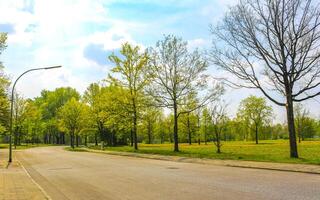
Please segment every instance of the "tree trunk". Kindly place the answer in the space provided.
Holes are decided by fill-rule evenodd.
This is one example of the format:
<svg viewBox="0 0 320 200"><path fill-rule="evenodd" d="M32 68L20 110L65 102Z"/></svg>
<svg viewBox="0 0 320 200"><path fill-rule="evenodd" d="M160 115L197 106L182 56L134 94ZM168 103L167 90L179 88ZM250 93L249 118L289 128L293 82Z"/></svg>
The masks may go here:
<svg viewBox="0 0 320 200"><path fill-rule="evenodd" d="M130 134L130 146L133 147L133 131L131 127Z"/></svg>
<svg viewBox="0 0 320 200"><path fill-rule="evenodd" d="M71 132L70 137L70 144L72 148L73 150L74 148L74 134L75 133Z"/></svg>
<svg viewBox="0 0 320 200"><path fill-rule="evenodd" d="M207 145L207 127L205 123L205 127L204 127L204 141L206 146ZM205 122L206 123L206 122Z"/></svg>
<svg viewBox="0 0 320 200"><path fill-rule="evenodd" d="M258 126L259 125L255 124L255 139L257 145L258 143Z"/></svg>
<svg viewBox="0 0 320 200"><path fill-rule="evenodd" d="M198 144L200 145L201 144L201 140L200 127L200 115L197 115L198 125L197 129L198 128L197 132L198 130Z"/></svg>
<svg viewBox="0 0 320 200"><path fill-rule="evenodd" d="M136 150L138 150L137 137L137 114L135 109L134 109L133 124L133 132L134 148Z"/></svg>
<svg viewBox="0 0 320 200"><path fill-rule="evenodd" d="M85 137L85 146L87 146L87 135L83 136Z"/></svg>
<svg viewBox="0 0 320 200"><path fill-rule="evenodd" d="M221 147L220 134L219 135L218 130L216 130L216 141L217 153L221 154L219 153L221 153Z"/></svg>
<svg viewBox="0 0 320 200"><path fill-rule="evenodd" d="M95 146L98 146L98 136L96 132L94 138L95 142Z"/></svg>
<svg viewBox="0 0 320 200"><path fill-rule="evenodd" d="M80 146L79 145L79 137L77 133L76 138L76 147Z"/></svg>
<svg viewBox="0 0 320 200"><path fill-rule="evenodd" d="M151 133L152 135L151 130L151 123L152 122L148 121L148 144L151 144Z"/></svg>
<svg viewBox="0 0 320 200"><path fill-rule="evenodd" d="M164 142L164 133L162 129L161 131L161 141L160 141L162 145Z"/></svg>
<svg viewBox="0 0 320 200"><path fill-rule="evenodd" d="M175 152L179 152L178 139L178 117L177 108L177 104L178 103L174 102L174 150Z"/></svg>
<svg viewBox="0 0 320 200"><path fill-rule="evenodd" d="M65 139L65 133L63 133L62 136L62 144L66 144Z"/></svg>
<svg viewBox="0 0 320 200"><path fill-rule="evenodd" d="M221 152L220 145L217 145L217 153L220 154Z"/></svg>
<svg viewBox="0 0 320 200"><path fill-rule="evenodd" d="M189 112L187 115L187 121L188 135L188 140L190 146L192 143L191 138L190 123Z"/></svg>
<svg viewBox="0 0 320 200"><path fill-rule="evenodd" d="M298 152L297 147L295 130L294 121L294 116L293 103L291 95L291 93L287 93L287 102L286 106L287 116L287 122L289 134L290 148L290 157L293 158L298 158Z"/></svg>

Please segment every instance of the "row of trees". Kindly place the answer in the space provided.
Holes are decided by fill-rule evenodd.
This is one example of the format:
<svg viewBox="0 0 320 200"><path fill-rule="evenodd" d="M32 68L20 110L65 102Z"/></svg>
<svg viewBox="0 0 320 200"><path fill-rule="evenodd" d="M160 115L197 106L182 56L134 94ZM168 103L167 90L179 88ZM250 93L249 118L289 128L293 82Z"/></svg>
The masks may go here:
<svg viewBox="0 0 320 200"><path fill-rule="evenodd" d="M161 108L170 109L172 114L174 152L179 150L181 127L187 127L186 132L190 143L194 130L201 130L200 110L208 114L207 119L213 127L216 146L221 146L220 137L229 121L226 115L225 105L217 103L224 91L223 84L234 87L257 88L264 96L277 105L285 107L287 118L287 128L289 135L291 157L298 157L296 138L304 139L302 124L313 121L304 119L307 113L297 106L296 119L294 105L298 103L320 95L318 87L320 83L320 53L318 49L320 42L320 5L311 0L242 0L236 5L230 8L222 21L216 26L211 26L211 31L213 38L213 46L207 55L203 55L198 50L190 51L187 47L187 43L174 36L166 36L153 47L143 51L137 46L132 46L127 43L121 47L121 57L114 54L108 57L114 66L107 78L102 84L92 84L81 99L78 93L70 98L63 98L52 104L46 102L47 98L52 98L52 92L44 91L40 98L33 101L28 101L27 105L32 104L39 108L42 115L41 121L45 120L45 126L50 127L50 131L46 133L46 140L53 140L53 135L60 141L64 141L63 132L69 133L72 146L74 142L78 143L80 133L86 134L98 130L95 137L110 144L114 144L119 141L126 142L126 135L130 132L130 141L137 150L140 133L141 124L144 119L150 120L145 126L149 135L147 140L151 143L152 122L157 121L162 122L164 118L157 119L150 116L163 116ZM250 97L241 103L240 110L237 119L247 122L247 127L253 130L257 144L260 129L270 123L271 107L266 105L264 99ZM209 62L232 74L237 79L223 78L219 77L220 82L209 82L210 78L206 72ZM205 106L212 103L216 102L205 111ZM17 132L21 131L21 127L16 126ZM16 117L20 111L16 108ZM245 137L250 133L246 130ZM196 125L191 124L196 121Z"/></svg>
<svg viewBox="0 0 320 200"><path fill-rule="evenodd" d="M19 146L21 142L28 143L64 144L69 143L71 147L88 144L97 145L102 142L110 146L130 144L134 146L132 115L129 114L125 105L129 105L125 98L130 93L119 86L93 83L87 89L82 97L76 90L71 88L58 88L53 91L42 91L41 96L31 100L26 100L16 95L14 114L14 144ZM235 118L230 118L227 113L227 105L220 101L208 104L191 112L181 114L178 119L179 135L179 142L188 143L200 143L214 142L217 148L217 152L220 153L223 141L241 140L248 141L254 140L257 144L260 139L287 139L287 128L282 124L272 124L272 108L266 104L266 99L251 96L241 101ZM174 142L173 134L174 126L174 114L165 115L162 108L151 106L140 110L137 122L137 142L154 143ZM300 103L295 107L296 119L296 126L299 131L297 136L302 139L320 137L320 122L310 117L306 109Z"/></svg>

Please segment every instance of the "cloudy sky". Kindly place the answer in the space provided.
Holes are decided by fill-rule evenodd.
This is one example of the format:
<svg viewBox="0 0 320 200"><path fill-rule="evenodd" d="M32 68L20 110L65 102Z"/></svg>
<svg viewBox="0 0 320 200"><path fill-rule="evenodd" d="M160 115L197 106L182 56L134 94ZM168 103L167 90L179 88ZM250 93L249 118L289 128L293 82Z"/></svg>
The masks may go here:
<svg viewBox="0 0 320 200"><path fill-rule="evenodd" d="M129 0L57 0L53 1L47 0L0 0L0 31L9 33L8 47L0 58L5 66L5 71L14 79L27 68L62 65L61 69L34 72L24 77L17 86L18 90L23 96L32 98L39 95L42 89L53 89L57 87L67 86L76 87L81 93L91 83L105 78L112 64L106 58L112 51L117 52L122 43L126 41L146 47L154 45L156 41L163 38L163 34L174 34L188 41L190 49L197 48L204 50L210 48L211 38L208 25L217 23L231 4L235 4L236 0L139 0L135 1ZM231 117L233 116L240 100L251 94L260 95L258 91L240 89L242 90L229 90L225 96L226 101L230 104L229 109ZM313 107L312 114L317 118L320 113L320 103L312 100L307 102L309 108ZM284 108L274 106L278 121L284 122ZM211 66L210 73L217 73Z"/></svg>

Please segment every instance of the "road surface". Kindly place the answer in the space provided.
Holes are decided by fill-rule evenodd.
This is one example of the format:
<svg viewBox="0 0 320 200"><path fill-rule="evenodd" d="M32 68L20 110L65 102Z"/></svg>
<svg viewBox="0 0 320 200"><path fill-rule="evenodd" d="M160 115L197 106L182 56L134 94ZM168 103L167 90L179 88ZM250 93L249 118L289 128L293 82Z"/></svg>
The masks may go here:
<svg viewBox="0 0 320 200"><path fill-rule="evenodd" d="M41 147L24 150L16 153L17 157L32 177L44 190L53 200L58 200L71 199L78 200L82 199L87 200L92 199L96 200L101 199L142 199L146 200L169 199L211 199L209 200L220 199L227 200L232 199L241 200L239 199L257 200L261 199L274 200L283 200L287 199L294 200L320 200L320 175L277 171L218 166L157 160L112 155L81 152L72 152L63 150L63 147Z"/></svg>

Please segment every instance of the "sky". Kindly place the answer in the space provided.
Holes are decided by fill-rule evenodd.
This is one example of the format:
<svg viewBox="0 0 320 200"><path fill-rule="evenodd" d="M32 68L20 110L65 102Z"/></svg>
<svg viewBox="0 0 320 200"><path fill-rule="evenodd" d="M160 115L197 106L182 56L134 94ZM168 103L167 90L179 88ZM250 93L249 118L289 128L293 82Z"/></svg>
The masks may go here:
<svg viewBox="0 0 320 200"><path fill-rule="evenodd" d="M139 45L143 48L154 46L157 41L163 39L164 34L173 34L182 38L188 42L188 48L192 50L198 48L203 51L211 47L211 37L208 25L218 23L222 18L229 7L235 4L238 0L113 0L57 0L53 1L47 0L0 0L0 32L8 32L8 47L3 53L0 58L5 67L5 71L13 79L29 68L63 65L61 69L38 71L26 75L18 82L17 89L25 98L31 98L39 96L42 89L52 90L57 87L71 86L75 88L82 93L90 83L104 80L113 64L106 58L113 52L117 53L124 42ZM239 102L250 94L261 96L260 91L244 89L227 89L224 99L229 105L229 113L231 117L235 115ZM320 101L310 100L306 104L314 118L320 116ZM285 117L284 108L280 107L268 102L275 109L275 121L284 123ZM214 66L209 66L209 73L213 74L218 73Z"/></svg>

